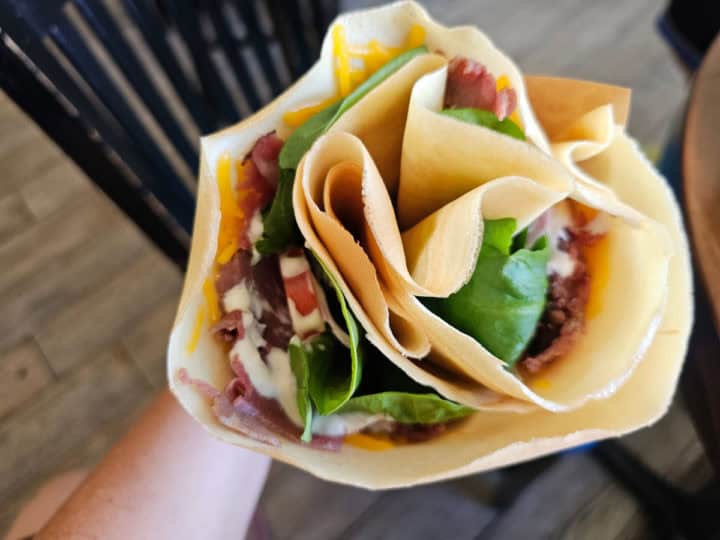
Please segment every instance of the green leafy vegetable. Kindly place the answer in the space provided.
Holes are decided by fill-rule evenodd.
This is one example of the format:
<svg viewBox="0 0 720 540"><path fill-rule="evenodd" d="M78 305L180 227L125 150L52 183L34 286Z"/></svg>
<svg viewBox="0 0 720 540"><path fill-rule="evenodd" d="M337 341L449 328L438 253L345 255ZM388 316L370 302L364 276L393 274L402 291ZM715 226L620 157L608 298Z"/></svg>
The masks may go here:
<svg viewBox="0 0 720 540"><path fill-rule="evenodd" d="M342 114L343 114L363 97L382 82L402 67L409 61L416 56L427 53L428 49L423 45L404 52L386 63L361 84L345 98L343 99L339 108L329 123L328 128L338 120Z"/></svg>
<svg viewBox="0 0 720 540"><path fill-rule="evenodd" d="M511 250L516 223L513 218L486 221L482 245L473 274L468 283L455 293L444 299L432 298L422 299L425 305L449 324L471 336L512 367L532 339L545 306L548 283L546 268L549 255L545 238L541 238L530 249L522 248Z"/></svg>
<svg viewBox="0 0 720 540"><path fill-rule="evenodd" d="M443 422L463 417L472 413L472 409L447 400L437 395L432 388L420 384L413 380L401 369L391 362L376 348L366 340L361 343L364 354L364 375L362 383L355 395L337 413L364 412L371 414L385 414L402 423L432 423Z"/></svg>
<svg viewBox="0 0 720 540"><path fill-rule="evenodd" d="M489 111L475 108L452 108L441 111L441 114L453 117L464 122L483 126L490 129L520 140L525 140L525 136L521 128L511 120L508 117L500 121L495 114Z"/></svg>
<svg viewBox="0 0 720 540"><path fill-rule="evenodd" d="M291 368L296 380L297 388L297 403L299 412L304 424L304 429L301 436L301 440L309 443L312 439L312 425L313 411L310 396L309 388L310 370L308 354L301 343L295 338L289 343L289 352Z"/></svg>
<svg viewBox="0 0 720 540"><path fill-rule="evenodd" d="M342 99L331 105L312 116L295 130L285 142L282 147L278 157L279 166L283 169L296 169L300 161L304 155L309 149L314 141L328 129L337 112L342 104Z"/></svg>
<svg viewBox="0 0 720 540"><path fill-rule="evenodd" d="M345 324L349 338L350 359L348 371L346 361L341 360L346 348L329 333L321 335L317 339L327 336L328 344L325 339L321 342L325 347L325 351L319 350L315 356L319 359L312 365L310 387L313 400L319 412L324 415L330 414L342 406L354 393L361 381L363 366L362 350L360 346L360 330L358 324L348 306L345 298L336 279L318 257L313 253L318 264L326 277L326 281L334 290Z"/></svg>
<svg viewBox="0 0 720 540"><path fill-rule="evenodd" d="M389 391L380 393L354 397L347 402L338 412L342 413L361 412L372 414L387 414L400 423L409 423L432 424L462 418L474 412L471 408L444 399L435 394L420 394Z"/></svg>
<svg viewBox="0 0 720 540"><path fill-rule="evenodd" d="M357 363L353 361L353 355L329 332L325 332L304 345L304 352L308 358L309 374L309 394L318 412L323 415L331 414L337 410L351 398L360 381L360 371Z"/></svg>
<svg viewBox="0 0 720 540"><path fill-rule="evenodd" d="M344 113L364 96L415 56L428 52L427 48L423 46L404 52L384 65L347 96L315 114L297 128L283 144L278 158L281 174L277 193L269 209L263 216L264 235L254 246L263 255L282 251L291 245L300 245L302 240L295 221L292 205L292 193L295 171L300 161L316 139L328 130Z"/></svg>
<svg viewBox="0 0 720 540"><path fill-rule="evenodd" d="M302 245L302 237L295 221L292 199L294 177L295 171L285 169L281 171L278 185L278 189L269 209L263 213L263 237L256 242L255 246L259 253L264 255L281 252L290 245Z"/></svg>
<svg viewBox="0 0 720 540"><path fill-rule="evenodd" d="M309 149L317 138L324 133L353 105L374 88L414 57L429 52L424 45L410 50L401 54L384 65L346 97L317 113L297 128L285 142L279 156L279 166L284 169L295 169L304 155Z"/></svg>

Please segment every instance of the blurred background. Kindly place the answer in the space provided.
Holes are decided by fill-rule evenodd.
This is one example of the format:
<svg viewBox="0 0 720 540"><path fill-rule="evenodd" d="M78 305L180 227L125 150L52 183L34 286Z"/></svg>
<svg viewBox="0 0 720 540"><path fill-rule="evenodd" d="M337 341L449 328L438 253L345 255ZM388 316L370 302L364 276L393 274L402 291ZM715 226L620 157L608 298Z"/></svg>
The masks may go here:
<svg viewBox="0 0 720 540"><path fill-rule="evenodd" d="M56 473L94 464L132 422L149 398L165 384L164 365L165 348L182 281L182 274L4 93L0 95L0 473L0 534L5 531L15 513L39 485ZM328 484L281 464L274 464L260 504L276 538L381 538L393 530L392 538L651 538L646 517L636 502L586 451L578 451L520 467L397 492L370 492ZM667 5L659 0L466 0L422 2L442 24L477 24L526 72L584 78L632 87L633 98L629 132L639 140L651 159L657 159L685 104L688 80L657 31L657 19ZM682 488L696 489L712 476L682 401L678 399L661 423L621 440L658 473ZM364 8L381 2L345 0L341 9ZM139 39L137 31L129 21L121 27L129 42ZM107 8L121 16L119 2L107 1ZM287 71L280 73L283 86L291 81ZM181 163L185 176L194 174Z"/></svg>

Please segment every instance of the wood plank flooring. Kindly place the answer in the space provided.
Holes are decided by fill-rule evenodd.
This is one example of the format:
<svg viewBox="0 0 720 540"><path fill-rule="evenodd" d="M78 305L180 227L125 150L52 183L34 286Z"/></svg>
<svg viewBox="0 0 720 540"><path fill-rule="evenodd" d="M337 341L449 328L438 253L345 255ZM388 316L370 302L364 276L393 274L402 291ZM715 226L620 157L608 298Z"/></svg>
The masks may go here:
<svg viewBox="0 0 720 540"><path fill-rule="evenodd" d="M130 423L155 390L164 385L164 348L181 284L182 277L4 95L0 97L0 363L0 536L24 501L48 477L74 467L89 467L98 460ZM579 452L473 477L400 491L370 492L323 482L288 466L274 464L260 504L277 539L456 538L647 538L650 533L636 502L607 476L588 454ZM653 26L662 4L654 0L509 0L441 1L425 1L430 12L447 24L478 24L528 72L590 78L629 86L635 89L630 131L649 149L661 146L672 119L685 99L685 83ZM623 440L662 475L686 488L698 488L711 474L681 402L658 424ZM378 1L350 0L346 7L364 7Z"/></svg>

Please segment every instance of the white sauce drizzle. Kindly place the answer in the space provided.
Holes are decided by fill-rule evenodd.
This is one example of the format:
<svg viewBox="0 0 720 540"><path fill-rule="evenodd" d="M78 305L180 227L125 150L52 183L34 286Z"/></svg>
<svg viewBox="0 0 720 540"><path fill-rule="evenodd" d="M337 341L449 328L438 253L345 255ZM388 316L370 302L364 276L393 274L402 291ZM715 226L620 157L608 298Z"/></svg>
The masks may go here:
<svg viewBox="0 0 720 540"><path fill-rule="evenodd" d="M263 256L255 249L255 244L262 236L264 232L264 226L262 220L261 213L259 210L254 213L249 225L248 232L248 238L252 247L252 253L251 264L254 265L258 263Z"/></svg>
<svg viewBox="0 0 720 540"><path fill-rule="evenodd" d="M571 228L574 223L570 208L567 203L562 202L552 207L548 212L547 221L544 233L547 236L550 249L550 255L547 266L548 274L556 274L563 279L570 276L575 272L576 261L566 252L558 249L559 242L567 238L567 233L566 228Z"/></svg>
<svg viewBox="0 0 720 540"><path fill-rule="evenodd" d="M250 293L243 281L225 292L223 299L224 310L228 313L235 310L246 311L250 310L251 306L251 300Z"/></svg>
<svg viewBox="0 0 720 540"><path fill-rule="evenodd" d="M276 399L289 419L298 426L304 425L297 406L296 390L297 384L291 369L288 355L286 351L273 347L267 355L267 365L259 354L259 348L265 346L266 342L262 337L263 325L258 323L250 312L243 312L242 318L245 331L243 339L237 340L230 352L230 358L238 360L243 366L254 389L264 397L271 399Z"/></svg>
<svg viewBox="0 0 720 540"><path fill-rule="evenodd" d="M298 276L299 275L306 271L310 272L309 264L303 255L294 256L281 255L279 258L281 275L287 279Z"/></svg>
<svg viewBox="0 0 720 540"><path fill-rule="evenodd" d="M312 433L332 437L338 437L358 432L376 423L391 420L391 418L382 414L371 414L359 412L354 413L336 414L325 416L314 415L312 425Z"/></svg>

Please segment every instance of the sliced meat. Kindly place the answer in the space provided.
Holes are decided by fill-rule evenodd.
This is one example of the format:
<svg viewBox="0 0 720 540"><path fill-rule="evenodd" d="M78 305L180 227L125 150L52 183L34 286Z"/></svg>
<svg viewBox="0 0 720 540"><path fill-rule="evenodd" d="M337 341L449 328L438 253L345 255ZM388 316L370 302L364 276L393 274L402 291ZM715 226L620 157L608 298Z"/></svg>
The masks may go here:
<svg viewBox="0 0 720 540"><path fill-rule="evenodd" d="M263 302L262 315L258 321L265 326L263 337L266 341L268 349L273 346L284 350L288 349L289 342L293 335L293 330L282 279L279 268L278 257L270 256L261 259L256 265L252 266L252 279L253 289Z"/></svg>
<svg viewBox="0 0 720 540"><path fill-rule="evenodd" d="M216 276L215 283L217 294L221 297L229 290L241 282L252 273L251 256L250 252L238 251L227 263L219 266Z"/></svg>
<svg viewBox="0 0 720 540"><path fill-rule="evenodd" d="M272 186L274 191L277 187L279 176L279 172L278 157L284 141L278 137L274 131L261 137L254 145L250 153L251 159L262 177Z"/></svg>
<svg viewBox="0 0 720 540"><path fill-rule="evenodd" d="M241 283L245 282L253 298L253 302L258 302L260 315L258 321L264 326L263 337L266 341L268 349L272 346L287 350L289 342L293 335L293 329L282 280L279 269L278 258L274 256L263 257L257 264L252 265L250 252L241 250L236 253L228 263L219 267L215 284L218 295L222 297L228 290ZM221 331L226 328L232 330L231 322L236 321L242 325L241 315L225 314L217 324L215 330Z"/></svg>
<svg viewBox="0 0 720 540"><path fill-rule="evenodd" d="M495 77L480 63L466 57L456 56L450 62L448 66L448 75L445 96L445 107L468 108L476 108L491 111L501 120L512 114L517 104L517 99L515 91L509 87L498 92Z"/></svg>
<svg viewBox="0 0 720 540"><path fill-rule="evenodd" d="M233 343L237 339L244 339L245 331L242 319L242 311L238 310L235 310L225 314L215 325L210 328L211 333L217 333L224 341Z"/></svg>
<svg viewBox="0 0 720 540"><path fill-rule="evenodd" d="M241 250L250 250L252 246L248 233L253 217L270 203L275 195L279 178L279 171L278 156L284 142L272 132L260 137L244 160L239 175L235 192L238 214L236 218L236 230L238 246Z"/></svg>
<svg viewBox="0 0 720 540"><path fill-rule="evenodd" d="M182 368L176 372L181 383L192 385L200 393L212 401L212 409L220 422L254 440L276 447L280 445L278 437L272 433L260 422L255 417L249 416L244 417L237 414L228 396L205 381L190 377L186 369Z"/></svg>
<svg viewBox="0 0 720 540"><path fill-rule="evenodd" d="M519 364L530 373L537 373L544 365L569 352L583 331L586 305L589 297L590 279L581 250L586 238L582 233L567 230L565 237L559 240L558 249L567 253L574 263L574 271L566 278L554 273L549 276L550 285L548 291L547 305L537 328L536 333L528 348L526 355Z"/></svg>
<svg viewBox="0 0 720 540"><path fill-rule="evenodd" d="M242 418L249 418L256 420L272 433L279 435L294 442L300 442L302 430L293 424L288 418L277 401L273 399L266 398L256 391L243 367L242 363L238 361L230 363L237 377L227 385L225 396L231 402L236 415ZM310 446L320 449L335 451L339 450L342 444L342 438L322 436L313 436Z"/></svg>

